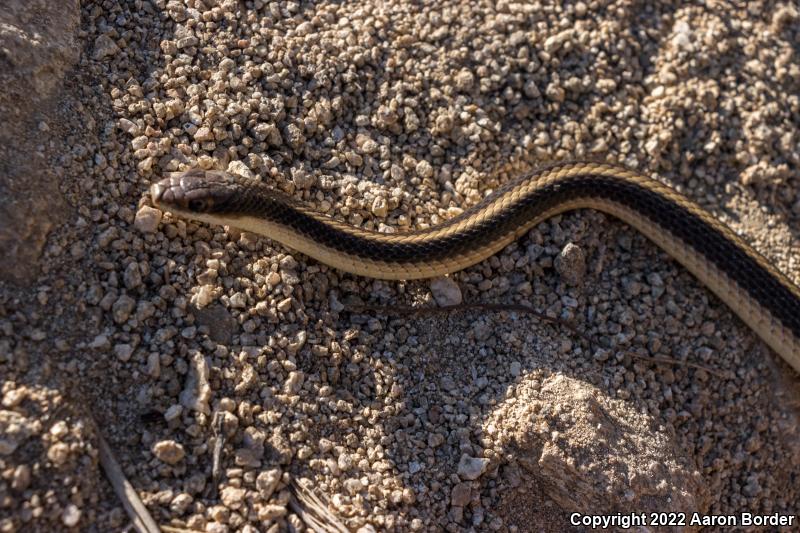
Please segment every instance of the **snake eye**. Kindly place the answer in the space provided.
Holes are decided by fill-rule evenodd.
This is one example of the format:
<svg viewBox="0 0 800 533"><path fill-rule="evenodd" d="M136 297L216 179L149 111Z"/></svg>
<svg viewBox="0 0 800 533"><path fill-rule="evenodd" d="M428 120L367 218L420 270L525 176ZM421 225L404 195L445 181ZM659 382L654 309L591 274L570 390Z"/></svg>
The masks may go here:
<svg viewBox="0 0 800 533"><path fill-rule="evenodd" d="M188 202L188 207L191 211L196 212L201 212L205 211L206 207L206 202L201 199L193 199Z"/></svg>

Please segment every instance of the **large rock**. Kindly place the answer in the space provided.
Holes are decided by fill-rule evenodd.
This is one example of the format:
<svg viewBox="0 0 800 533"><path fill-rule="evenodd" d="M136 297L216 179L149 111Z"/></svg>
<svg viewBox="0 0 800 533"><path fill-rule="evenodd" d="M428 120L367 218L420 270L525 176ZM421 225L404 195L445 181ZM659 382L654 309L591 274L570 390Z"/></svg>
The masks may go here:
<svg viewBox="0 0 800 533"><path fill-rule="evenodd" d="M47 0L6 0L0 10L0 125L0 207L0 278L20 282L28 281L37 271L36 264L49 229L55 224L64 204L60 197L54 170L46 158L47 146L52 135L57 135L46 124L60 93L65 72L77 61L80 49L75 35L80 21L78 0L55 2Z"/></svg>
<svg viewBox="0 0 800 533"><path fill-rule="evenodd" d="M553 514L563 517L571 513L590 514L639 513L683 512L689 518L693 512L705 513L711 500L700 473L689 457L682 454L671 433L654 419L621 400L612 399L590 384L555 373L540 383L534 378L523 380L516 389L516 394L494 410L486 429L500 439L506 455L512 458L503 468L504 476L503 498L498 513L510 524L522 525L528 521L538 522ZM559 510L555 511L542 502L550 502ZM497 428L512 428L502 432ZM686 531L698 529L688 526Z"/></svg>

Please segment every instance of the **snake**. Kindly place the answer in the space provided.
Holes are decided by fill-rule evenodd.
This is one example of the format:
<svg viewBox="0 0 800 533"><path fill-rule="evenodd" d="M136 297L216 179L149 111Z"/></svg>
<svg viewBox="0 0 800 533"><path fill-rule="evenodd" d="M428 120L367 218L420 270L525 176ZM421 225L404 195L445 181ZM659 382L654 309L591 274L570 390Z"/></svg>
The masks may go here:
<svg viewBox="0 0 800 533"><path fill-rule="evenodd" d="M471 208L429 228L412 231L381 232L350 225L267 185L257 179L242 177L229 172L196 168L164 177L149 188L153 205L181 217L212 224L230 226L267 237L335 269L365 277L392 280L407 280L438 277L464 269L492 256L543 221L562 213L583 208L600 211L631 225L687 269L710 290L787 363L800 373L800 289L757 251L713 215L668 185L629 168L602 162L560 162L528 172L506 182Z"/></svg>

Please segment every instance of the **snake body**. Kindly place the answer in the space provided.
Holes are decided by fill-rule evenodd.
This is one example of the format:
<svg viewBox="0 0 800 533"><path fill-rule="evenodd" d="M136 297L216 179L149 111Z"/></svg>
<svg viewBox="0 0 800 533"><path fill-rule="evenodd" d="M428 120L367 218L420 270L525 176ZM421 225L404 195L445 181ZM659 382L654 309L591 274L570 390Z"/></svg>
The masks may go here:
<svg viewBox="0 0 800 533"><path fill-rule="evenodd" d="M332 218L284 194L270 189L257 181L240 178L228 173L196 169L164 179L151 187L151 194L154 204L177 215L214 224L228 225L269 237L334 268L362 276L385 279L412 279L434 277L461 270L494 254L545 219L570 210L589 208L605 212L636 228L684 266L723 301L778 354L800 373L800 289L725 225L690 200L664 184L628 169L603 163L562 163L531 172L505 184L477 205L452 219L427 230L398 233L382 233L358 228Z"/></svg>

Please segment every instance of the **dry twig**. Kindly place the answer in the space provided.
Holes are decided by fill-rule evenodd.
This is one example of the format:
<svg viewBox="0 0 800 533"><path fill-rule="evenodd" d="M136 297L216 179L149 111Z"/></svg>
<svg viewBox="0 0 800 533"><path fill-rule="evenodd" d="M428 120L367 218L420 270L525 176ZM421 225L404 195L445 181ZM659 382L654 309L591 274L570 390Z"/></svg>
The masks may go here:
<svg viewBox="0 0 800 533"><path fill-rule="evenodd" d="M329 509L328 504L310 490L292 478L289 488L291 496L289 502L290 509L294 512L302 519L304 523L316 533L350 533L350 531Z"/></svg>
<svg viewBox="0 0 800 533"><path fill-rule="evenodd" d="M726 379L730 376L726 373L721 372L699 364L686 361L682 361L667 357L657 357L657 358L638 355L633 354L634 358L657 364L663 364L683 366L690 367L703 370L722 379Z"/></svg>
<svg viewBox="0 0 800 533"><path fill-rule="evenodd" d="M95 430L99 445L99 459L105 473L115 492L121 501L132 522L135 529L140 533L159 533L160 530L130 482L126 479L113 453L95 423Z"/></svg>

